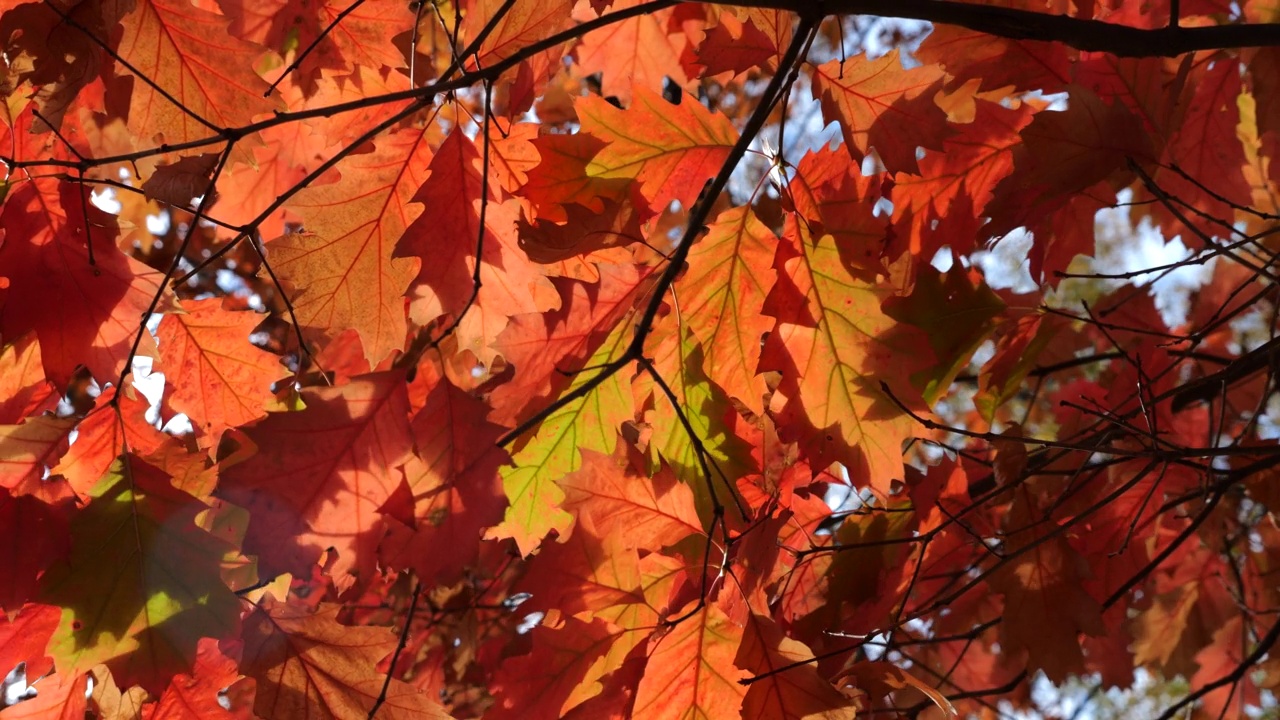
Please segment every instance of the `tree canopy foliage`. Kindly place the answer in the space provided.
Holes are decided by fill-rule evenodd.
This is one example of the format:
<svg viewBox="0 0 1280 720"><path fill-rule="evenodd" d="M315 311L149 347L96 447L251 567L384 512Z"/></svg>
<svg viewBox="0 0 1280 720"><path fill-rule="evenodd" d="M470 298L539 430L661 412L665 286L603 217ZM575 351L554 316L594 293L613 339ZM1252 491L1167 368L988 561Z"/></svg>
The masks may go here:
<svg viewBox="0 0 1280 720"><path fill-rule="evenodd" d="M1280 686L1280 586L1277 229L1280 202L1280 9L1266 0L991 0L749 0L734 5L640 0L0 0L3 196L0 212L0 673L11 672L1 718L421 718L760 718L945 717L1031 706L1033 682L1130 688L1138 668L1187 689L1159 711L1235 718Z"/></svg>

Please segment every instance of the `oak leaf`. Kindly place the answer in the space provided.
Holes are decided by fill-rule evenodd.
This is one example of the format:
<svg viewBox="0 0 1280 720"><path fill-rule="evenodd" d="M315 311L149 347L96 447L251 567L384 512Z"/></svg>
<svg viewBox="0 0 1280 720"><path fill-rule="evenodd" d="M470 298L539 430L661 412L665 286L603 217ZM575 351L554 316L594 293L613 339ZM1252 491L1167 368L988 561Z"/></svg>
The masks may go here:
<svg viewBox="0 0 1280 720"><path fill-rule="evenodd" d="M710 111L692 100L673 106L653 91L639 89L630 107L622 111L600 97L584 96L575 103L582 131L608 143L592 159L585 170L589 176L604 179L630 179L636 182L636 191L651 215L662 211L674 200L688 208L697 197L705 182L715 176L739 135L726 117Z"/></svg>
<svg viewBox="0 0 1280 720"><path fill-rule="evenodd" d="M739 716L747 688L738 682L747 676L733 664L743 637L743 629L733 624L722 610L711 603L695 610L692 606L674 614L678 618L693 610L692 614L666 632L652 639L646 671L636 690L635 709L636 716L679 718L684 719L734 717Z"/></svg>
<svg viewBox="0 0 1280 720"><path fill-rule="evenodd" d="M175 668L191 667L200 637L228 637L234 633L238 615L238 599L222 582L218 570L225 556L236 549L196 526L196 515L207 506L189 495L172 488L166 475L132 455L123 455L94 489L86 507L74 516L70 524L72 550L66 561L55 565L41 578L40 601L65 608L62 621L51 648L60 672L72 673L105 662L122 685L140 684L152 692L162 691ZM97 592L84 593L86 587L97 588Z"/></svg>
<svg viewBox="0 0 1280 720"><path fill-rule="evenodd" d="M751 684L743 701L743 714L747 717L767 717L782 720L851 720L855 715L854 705L821 676L813 665L792 665L813 659L813 652L802 643L786 636L778 625L767 617L751 614L747 620L742 641L735 660L737 666L762 677Z"/></svg>
<svg viewBox="0 0 1280 720"><path fill-rule="evenodd" d="M166 382L174 389L168 400L172 407L193 419L199 431L217 437L225 428L243 425L265 416L265 405L271 398L271 385L286 374L277 357L250 345L250 333L263 319L255 313L222 310L222 300L212 299L186 303L183 313L166 313L157 330L162 368L166 373Z"/></svg>
<svg viewBox="0 0 1280 720"><path fill-rule="evenodd" d="M176 674L157 702L144 708L143 719L150 720L243 720L250 718L252 705L241 693L223 693L241 680L236 661L224 655L213 639L202 639L199 644L192 674Z"/></svg>
<svg viewBox="0 0 1280 720"><path fill-rule="evenodd" d="M399 68L406 64L404 55L390 40L413 22L414 14L406 4L392 0L372 0L353 7L338 1L274 0L247 2L243 0L218 0L218 5L231 21L228 29L235 37L266 47L285 56L287 47L292 47L298 64L292 75L308 96L314 95L321 78L350 75L360 66L378 70L384 67Z"/></svg>
<svg viewBox="0 0 1280 720"><path fill-rule="evenodd" d="M668 32L667 28L672 10L662 9L626 19L586 35L574 49L573 55L583 74L602 73L602 94L615 96L625 103L631 101L635 87L654 92L661 90L665 79L669 78L678 85L684 85L688 80L685 70L679 61L686 42L680 35ZM638 6L642 0L613 0L614 12Z"/></svg>
<svg viewBox="0 0 1280 720"><path fill-rule="evenodd" d="M259 716L339 720L369 714L386 682L389 690L378 717L446 720L450 717L439 705L405 682L387 678L376 665L395 650L396 636L387 628L343 626L337 620L339 606L324 603L315 611L278 601L268 595L244 621L244 646L241 672L258 681L254 709Z"/></svg>
<svg viewBox="0 0 1280 720"><path fill-rule="evenodd" d="M37 338L34 333L27 333L0 348L0 423L15 424L28 417L40 414L56 405L58 396L52 382L45 377Z"/></svg>
<svg viewBox="0 0 1280 720"><path fill-rule="evenodd" d="M557 628L543 623L532 631L533 651L527 655L509 659L500 666L494 681L496 704L487 715L496 718L527 718L531 720L560 718L568 710L599 693L601 686L588 678L593 670L602 665L600 661L610 645L620 633L619 629L600 619L585 621L568 616Z"/></svg>
<svg viewBox="0 0 1280 720"><path fill-rule="evenodd" d="M293 304L299 323L316 338L331 339L346 327L358 330L366 356L373 367L403 345L406 333L404 293L416 273L416 260L393 257L393 250L406 229L422 210L409 203L422 180L431 155L421 131L408 130L380 138L372 152L350 155L339 167L343 177L336 183L307 187L292 200L289 206L303 217L306 233L284 235L268 244L267 251L276 271L295 289Z"/></svg>
<svg viewBox="0 0 1280 720"><path fill-rule="evenodd" d="M121 22L124 31L115 52L143 77L134 77L127 118L130 131L137 137L173 144L182 143L216 134L218 129L246 125L256 115L276 108L276 102L267 97L268 85L246 63L228 62L226 58L252 56L259 47L229 35L226 18L181 0L143 0L133 12L125 14Z"/></svg>
<svg viewBox="0 0 1280 720"><path fill-rule="evenodd" d="M0 551L12 554L11 568L0 578L0 609L10 614L17 613L25 603L36 596L39 577L45 569L65 558L70 548L67 529L69 504L52 505L36 495L15 496L0 488ZM34 660L27 660L31 678L39 675L43 672L33 666ZM0 658L0 665L4 665L5 658ZM15 666L15 662L8 662L8 667Z"/></svg>
<svg viewBox="0 0 1280 720"><path fill-rule="evenodd" d="M760 65L776 55L779 49L774 40L761 31L749 18L744 22L740 20L730 11L721 12L720 22L707 32L706 37L697 49L698 60L706 69L706 75L716 75L727 72L738 74Z"/></svg>
<svg viewBox="0 0 1280 720"><path fill-rule="evenodd" d="M607 454L613 452L620 424L633 416L631 394L621 373L614 373L581 398L565 405L542 422L535 436L512 455L513 467L502 469L503 487L510 503L502 523L490 530L487 537L495 538L512 537L523 554L529 554L551 530L565 533L571 525L573 517L563 510L564 491L558 485L559 480L580 467L580 453L585 449ZM598 368L623 353L629 341L628 322L618 323L585 363L585 368ZM571 392L589 382L599 370L588 369L577 373L564 392Z"/></svg>
<svg viewBox="0 0 1280 720"><path fill-rule="evenodd" d="M773 326L768 318L756 313L742 313L742 309L762 306L775 277L772 261L776 250L777 236L747 207L729 209L720 214L689 253L687 270L676 283L685 323L702 345L704 370L726 393L757 413L762 411L762 399L766 391L764 380L758 373L761 340Z"/></svg>
<svg viewBox="0 0 1280 720"><path fill-rule="evenodd" d="M408 416L408 402L401 373L392 372L361 376L340 387L302 390L301 397L307 409L293 412L274 412L244 432L259 450L251 458L222 470L217 496L249 510L253 517L245 542L245 551L258 555L263 574L270 577L285 571L305 576L326 550L333 547L338 556L330 571L340 582L367 581L374 575L377 545L386 529L380 510L404 479L404 466L412 456L413 439Z"/></svg>
<svg viewBox="0 0 1280 720"><path fill-rule="evenodd" d="M0 310L0 330L6 338L17 337L33 329L40 341L41 357L49 380L64 386L78 365L85 365L100 382L117 380L137 329L137 321L158 291L159 274L119 251L115 246L116 222L80 197L89 190L71 183L44 179L26 183L11 192L0 215L5 234L0 250L0 275L9 279L8 298Z"/></svg>
<svg viewBox="0 0 1280 720"><path fill-rule="evenodd" d="M817 468L838 460L850 468L850 476L887 495L891 479L902 477L901 446L916 426L915 421L884 393L879 383L885 382L900 402L920 404L913 399L909 375L928 361L929 350L915 330L894 322L879 309L889 293L881 287L854 279L842 268L834 238L829 235L812 237L807 226L790 216L775 264L780 276L763 310L778 321L765 343L760 368L781 371L787 400L778 427L801 441L801 449Z"/></svg>
<svg viewBox="0 0 1280 720"><path fill-rule="evenodd" d="M856 161L860 163L873 147L889 172L917 172L916 147L941 150L943 141L951 132L946 120L946 113L934 102L934 95L942 90L944 74L935 66L922 66L908 70L903 68L899 52L895 49L877 60L870 60L861 55L846 61L833 60L814 69L814 98L821 100L825 119L840 121L846 147Z"/></svg>

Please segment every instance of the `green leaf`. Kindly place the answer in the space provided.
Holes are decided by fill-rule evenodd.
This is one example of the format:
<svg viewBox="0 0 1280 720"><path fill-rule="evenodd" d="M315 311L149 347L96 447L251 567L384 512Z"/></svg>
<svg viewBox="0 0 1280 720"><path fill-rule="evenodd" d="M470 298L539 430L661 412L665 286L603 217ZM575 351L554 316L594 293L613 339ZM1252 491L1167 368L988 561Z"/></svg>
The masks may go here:
<svg viewBox="0 0 1280 720"><path fill-rule="evenodd" d="M630 387L621 370L582 398L568 404L547 418L539 426L536 435L513 456L514 466L504 467L501 473L504 490L510 503L502 523L491 530L488 537L514 538L522 554L530 554L550 531L555 530L564 536L574 518L561 508L565 493L557 484L557 480L578 469L581 463L580 450L587 449L610 455L614 448L621 423L634 417ZM565 392L572 392L586 383L599 372L599 368L624 353L631 336L629 315L619 323L585 363Z"/></svg>
<svg viewBox="0 0 1280 720"><path fill-rule="evenodd" d="M60 672L74 673L105 662L121 687L139 684L158 695L174 672L191 668L200 637L224 638L235 633L240 602L221 580L222 562L237 549L196 526L196 516L208 507L192 496L171 487L167 474L129 454L116 459L107 475L94 488L87 506L76 515L70 526L72 551L67 561L50 569L41 580L40 602L64 607L61 626L49 646Z"/></svg>

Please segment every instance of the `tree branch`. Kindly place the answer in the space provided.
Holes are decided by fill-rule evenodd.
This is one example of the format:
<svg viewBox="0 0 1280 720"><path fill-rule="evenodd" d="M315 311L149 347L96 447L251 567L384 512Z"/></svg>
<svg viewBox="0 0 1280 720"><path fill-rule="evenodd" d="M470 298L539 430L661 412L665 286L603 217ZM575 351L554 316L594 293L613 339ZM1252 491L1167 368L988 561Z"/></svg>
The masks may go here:
<svg viewBox="0 0 1280 720"><path fill-rule="evenodd" d="M994 6L936 0L827 0L819 5L827 15L870 15L894 18L923 20L938 24L953 25L1008 39L1050 42L1059 42L1079 50L1110 53L1121 57L1171 57L1200 50L1271 46L1280 46L1280 24L1236 24L1202 27L1166 27L1158 29L1140 29L1097 20L1076 18ZM802 13L814 9L812 0L737 0L733 5L784 10Z"/></svg>

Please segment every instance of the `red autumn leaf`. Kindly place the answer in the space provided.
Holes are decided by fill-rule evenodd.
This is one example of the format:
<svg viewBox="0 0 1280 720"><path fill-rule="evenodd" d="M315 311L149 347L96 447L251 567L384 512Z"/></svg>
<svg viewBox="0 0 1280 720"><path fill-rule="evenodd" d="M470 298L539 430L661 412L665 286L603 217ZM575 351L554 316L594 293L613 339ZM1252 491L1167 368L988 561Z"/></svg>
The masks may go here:
<svg viewBox="0 0 1280 720"><path fill-rule="evenodd" d="M271 385L286 374L277 357L251 346L246 349L250 334L262 319L257 314L224 311L220 300L206 300L186 304L183 312L167 314L157 329L161 366L166 372L166 382L175 388L169 401L174 409L204 423L199 429L216 437L226 428L243 425L266 415L264 405L271 397Z"/></svg>
<svg viewBox="0 0 1280 720"><path fill-rule="evenodd" d="M860 55L846 62L832 61L815 69L814 96L822 101L824 118L840 121L847 149L859 163L873 147L889 172L917 172L916 147L940 150L942 141L950 134L945 112L934 102L934 97L942 88L943 73L934 67L926 66L905 70L896 50L874 61Z"/></svg>
<svg viewBox="0 0 1280 720"><path fill-rule="evenodd" d="M1119 172L1127 172L1126 160L1141 162L1152 158L1151 141L1142 131L1139 120L1120 104L1107 105L1093 93L1073 85L1066 111L1041 111L1021 133L1024 144L1013 151L1014 172L1002 179L993 192L994 198L985 211L993 218L984 231L997 237L1019 226L1044 225L1045 219L1061 209L1077 194ZM1088 247L1077 247L1074 252L1088 251ZM1032 272L1037 275L1040 269L1033 263Z"/></svg>
<svg viewBox="0 0 1280 720"><path fill-rule="evenodd" d="M588 34L574 49L574 58L584 74L602 73L601 85L604 94L615 96L625 103L631 102L634 87L657 93L662 87L664 78L671 78L677 85L683 85L687 78L679 58L686 42L680 35L667 32L667 24L670 14L670 10L658 10L614 23L600 31ZM611 11L616 12L640 5L640 0L613 0Z"/></svg>
<svg viewBox="0 0 1280 720"><path fill-rule="evenodd" d="M919 162L919 175L896 174L893 194L895 219L911 218L912 226L898 230L905 248L924 257L931 257L943 245L949 245L958 253L966 253L978 247L977 222L969 235L958 232L930 232L932 223L938 221L945 230L951 230L951 225L942 225L940 221L978 213L991 201L996 184L1013 171L1013 149L1022 142L1019 133L1033 118L1032 106L1024 104L1016 108L1006 108L992 102L977 100L973 122L955 127L958 133L943 141L944 152L926 152Z"/></svg>
<svg viewBox="0 0 1280 720"><path fill-rule="evenodd" d="M42 416L28 419L17 425L0 426L0 484L14 494L21 495L38 493L49 470L55 465L68 448L68 434L76 427L73 419Z"/></svg>
<svg viewBox="0 0 1280 720"><path fill-rule="evenodd" d="M283 55L290 45L299 53L305 49L309 50L293 74L309 96L315 93L317 84L322 78L351 75L361 66L377 69L384 67L399 69L405 65L404 55L386 41L413 19L413 13L405 4L388 0L376 0L353 7L339 2L307 2L303 0L271 0L267 2L245 2L241 0L219 0L218 6L231 20L228 30L237 38L264 46Z"/></svg>
<svg viewBox="0 0 1280 720"><path fill-rule="evenodd" d="M429 174L412 199L433 211L406 228L396 249L396 256L416 256L422 258L418 289L412 312L416 321L424 325L442 315L461 313L472 297L474 263L481 263L480 286L475 303L456 331L461 346L472 351L486 366L492 363L493 353L490 343L507 325L509 315L543 312L556 306L553 289L539 268L515 261L515 206L496 202L496 188L490 183L488 197L481 197L485 186L480 155L474 143L461 132L454 132L445 140L430 163ZM475 248L481 232L481 206L485 206L482 257L475 258Z"/></svg>
<svg viewBox="0 0 1280 720"><path fill-rule="evenodd" d="M408 418L408 405L402 378L397 372L363 376L342 387L304 390L301 394L306 410L273 413L244 432L259 450L243 462L223 469L217 495L248 510L259 520L250 524L245 549L260 556L260 569L266 573L291 572L301 576L329 547L338 551L332 573L345 582L372 579L377 545L386 528L380 509L405 477L404 466L412 456L413 441Z"/></svg>
<svg viewBox="0 0 1280 720"><path fill-rule="evenodd" d="M307 188L289 204L304 220L307 233L284 235L268 245L274 265L287 282L300 289L293 306L300 323L315 336L329 340L348 327L357 330L370 365L375 365L403 345L406 329L403 295L415 273L415 261L392 256L397 241L420 211L408 203L419 185L431 154L419 132L407 131L379 140L372 152L353 155L338 167L343 174L339 182ZM371 298L364 288L378 289Z"/></svg>
<svg viewBox="0 0 1280 720"><path fill-rule="evenodd" d="M652 640L645 674L636 690L635 712L638 716L698 718L739 716L747 688L739 683L745 675L733 662L743 638L743 629L733 624L720 608L710 604L700 608L690 607L676 613L677 618L693 611L684 621Z"/></svg>
<svg viewBox="0 0 1280 720"><path fill-rule="evenodd" d="M324 604L315 612L266 597L245 620L242 672L257 681L254 711L261 716L285 716L297 718L341 718L370 714L387 678L375 666L395 649L396 637L385 628L343 626L337 622L338 606ZM404 682L392 680L380 716L391 718L432 718L444 720L450 717L438 704Z"/></svg>
<svg viewBox="0 0 1280 720"><path fill-rule="evenodd" d="M13 669L20 663L25 663L28 678L32 680L48 673L52 667L51 659L47 655L46 649L60 621L61 613L59 608L49 605L29 604L9 611L0 622L0 665Z"/></svg>
<svg viewBox="0 0 1280 720"><path fill-rule="evenodd" d="M558 482L565 492L565 506L573 508L582 517L589 518L598 533L609 537L618 536L629 547L674 544L688 535L702 533L702 524L694 508L692 492L688 486L678 482L669 473L663 472L648 482L641 482L634 471L620 466L614 458L592 452L582 452L582 468Z"/></svg>
<svg viewBox="0 0 1280 720"><path fill-rule="evenodd" d="M76 441L52 470L53 474L64 478L75 493L81 496L87 495L123 451L132 450L144 456L158 450L167 438L146 419L147 403L132 387L117 399L113 389L100 395L91 411L75 428L77 435Z"/></svg>
<svg viewBox="0 0 1280 720"><path fill-rule="evenodd" d="M557 31L566 23L574 4L568 0L556 0L549 2L538 0L517 0L491 29L469 62L478 67L483 67L510 57L524 47L537 42ZM503 3L499 0L480 0L465 17L462 27L463 36L469 40L476 39Z"/></svg>
<svg viewBox="0 0 1280 720"><path fill-rule="evenodd" d="M240 678L236 662L222 653L216 642L210 639L202 639L199 645L192 674L177 674L154 705L145 706L143 717L148 719L175 718L182 720L230 720L234 718L251 718L252 703L240 703L244 697L224 696L222 692L232 687Z"/></svg>
<svg viewBox="0 0 1280 720"><path fill-rule="evenodd" d="M414 527L389 521L390 528L379 554L390 567L413 567L420 577L446 583L462 575L468 565L478 560L480 539L484 530L502 519L502 501L497 468L507 460L507 454L493 444L503 428L485 421L486 405L454 386L446 378L433 378L424 405L410 422L420 461L406 466L406 482L413 499ZM454 553L437 552L440 547L458 548Z"/></svg>
<svg viewBox="0 0 1280 720"><path fill-rule="evenodd" d="M28 333L5 345L0 351L0 399L0 423L15 424L27 417L40 414L56 405L58 398L52 383L44 375L38 342L34 334Z"/></svg>
<svg viewBox="0 0 1280 720"><path fill-rule="evenodd" d="M711 29L697 51L699 62L706 68L706 75L715 75L725 72L740 73L762 64L777 54L779 47L748 18L745 23L729 12L722 12L719 23Z"/></svg>
<svg viewBox="0 0 1280 720"><path fill-rule="evenodd" d="M69 549L67 530L67 506L54 506L35 496L16 496L5 490L0 490L0 549L15 558L9 570L0 580L0 608L9 613L15 613L28 601L35 597L39 576L43 571L65 557ZM40 670L31 671L31 677L40 675ZM35 660L28 660L30 670ZM7 663L0 657L0 666ZM11 667L16 663L10 662L6 665Z"/></svg>
<svg viewBox="0 0 1280 720"><path fill-rule="evenodd" d="M721 213L689 254L689 268L677 285L690 330L703 346L705 372L731 396L759 413L765 390L763 379L757 373L761 340L773 325L764 316L740 314L739 308L761 306L772 283L776 236L747 208L735 208Z"/></svg>
<svg viewBox="0 0 1280 720"><path fill-rule="evenodd" d="M1197 690L1230 674L1240 667L1244 659L1241 640L1241 621L1239 616L1235 616L1224 625L1213 632L1213 643L1203 649L1196 657L1201 669L1190 678L1191 687ZM1233 690L1230 684L1215 688L1203 696L1203 707L1206 712L1226 716L1243 712L1245 707L1258 703L1257 691L1249 683L1242 683L1243 687Z"/></svg>
<svg viewBox="0 0 1280 720"><path fill-rule="evenodd" d="M886 221L876 215L875 196L879 191L870 180L861 176L838 149L825 148L805 156L796 169L796 176L789 185L790 199L796 212L810 223L813 232L829 234L833 237L840 261L852 276L861 280L874 281L877 276L885 274L883 256L890 236Z"/></svg>
<svg viewBox="0 0 1280 720"><path fill-rule="evenodd" d="M1257 713L1280 676L1270 658L1280 542L1275 377L1275 218L1280 215L1280 56L1262 43L1273 0L1184 4L1072 0L882 4L874 18L792 2L719 6L634 0L413 2L399 0L56 2L0 4L0 541L0 656L37 694L0 709L3 717L563 717L567 718L940 716L1035 712L1035 678L1117 687L1115 715L1144 715L1126 699L1199 700L1202 715Z"/></svg>
<svg viewBox="0 0 1280 720"><path fill-rule="evenodd" d="M547 560L522 580L519 589L532 595L530 609L555 610L566 616L602 615L604 619L619 622L630 629L654 623L659 618L656 611L646 611L638 553L624 550L626 543L621 537L604 533L590 520L583 521L580 517L579 524L566 541L545 546L539 554Z"/></svg>
<svg viewBox="0 0 1280 720"><path fill-rule="evenodd" d="M1227 213L1228 202L1246 206L1252 201L1251 184L1244 174L1247 161L1245 147L1236 139L1237 127L1241 121L1238 100L1242 91L1239 64L1225 61L1216 63L1200 72L1192 72L1189 82L1193 83L1194 94L1190 97L1181 126L1165 148L1165 162L1175 165L1186 174L1213 190L1207 193L1181 174L1168 171L1157 173L1159 185L1208 213ZM1171 109L1161 120L1173 113Z"/></svg>
<svg viewBox="0 0 1280 720"><path fill-rule="evenodd" d="M5 720L78 720L86 716L86 691L89 680L89 675L59 672L42 677L30 683L37 693L35 697L4 709L3 716Z"/></svg>
<svg viewBox="0 0 1280 720"><path fill-rule="evenodd" d="M116 381L137 330L137 321L157 291L158 274L118 251L115 246L116 222L95 209L85 213L84 189L69 183L40 179L12 190L0 214L6 237L0 249L0 276L8 278L8 297L0 314L0 331L7 337L17 337L33 329L40 342L41 355L47 375L55 384L64 385L78 365L85 365L101 382Z"/></svg>
<svg viewBox="0 0 1280 720"><path fill-rule="evenodd" d="M552 719L562 717L564 712L596 694L599 690L589 677L593 668L619 634L619 629L599 619L586 622L568 616L558 628L542 624L532 631L533 650L529 655L508 659L500 668L494 682L497 690L495 708L487 714L495 718L518 717L534 720L544 718Z"/></svg>
<svg viewBox="0 0 1280 720"><path fill-rule="evenodd" d="M891 480L902 476L901 446L915 427L915 421L896 405L872 377L887 383L899 402L914 403L909 376L929 354L921 338L905 326L896 325L878 307L889 295L874 285L853 279L842 269L835 239L828 235L814 238L800 222L789 218L776 263L780 278L765 305L765 312L777 318L775 329L763 346L761 367L782 371L788 383L781 388L789 396L779 426L801 439L801 449L820 467L837 460L849 466L851 475L885 493Z"/></svg>
<svg viewBox="0 0 1280 720"><path fill-rule="evenodd" d="M628 109L620 110L601 98L588 96L578 100L575 105L584 132L607 143L592 159L585 169L588 176L606 179L630 179L636 181L636 190L652 215L660 212L674 200L689 208L700 192L703 183L713 177L737 138L737 132L723 115L709 112L700 104L692 102L671 105L654 92L639 90Z"/></svg>
<svg viewBox="0 0 1280 720"><path fill-rule="evenodd" d="M631 177L607 178L598 174L589 174L587 169L592 161L608 144L605 140L588 134L578 133L570 136L553 135L536 138L531 142L539 157L539 162L532 170L528 181L520 189L519 194L532 202L538 220L564 224L567 219L567 207L578 206L598 212L602 211L608 202L622 203L632 182Z"/></svg>
<svg viewBox="0 0 1280 720"><path fill-rule="evenodd" d="M634 207L605 199L602 212L577 204L566 205L561 208L566 219L562 224L540 219L531 224L522 218L519 223L520 246L532 261L548 264L605 249L643 241L643 231Z"/></svg>
<svg viewBox="0 0 1280 720"><path fill-rule="evenodd" d="M974 79L980 80L982 89L995 89L1007 86L1024 91L1040 90L1049 93L1061 91L1070 80L1070 52L1058 44L1028 40L994 37L989 34L955 26L942 26L935 29L914 54L921 62L939 66L954 78L953 83L959 85Z"/></svg>
<svg viewBox="0 0 1280 720"><path fill-rule="evenodd" d="M777 625L767 618L752 614L747 619L744 636L736 658L736 665L758 675L768 675L751 685L744 699L743 716L788 719L836 720L854 718L854 709L849 700L842 695L810 665L791 666L796 663L812 659L814 654L801 643L787 637Z"/></svg>
<svg viewBox="0 0 1280 720"><path fill-rule="evenodd" d="M1023 554L994 573L989 580L991 588L1005 597L1004 620L1001 625L1001 643L1010 652L1027 652L1032 666L1041 669L1050 679L1061 679L1082 667L1083 658L1078 637L1081 633L1097 635L1102 632L1100 609L1097 602L1084 591L1081 583L1087 576L1087 566L1082 557L1060 538L1050 538L1031 547Z"/></svg>
<svg viewBox="0 0 1280 720"><path fill-rule="evenodd" d="M494 409L491 418L499 424L514 425L539 408L569 382L568 373L576 371L635 301L647 274L630 265L607 264L599 266L600 280L598 285L565 280L555 283L562 296L561 311L554 313L515 315L494 344L516 371L513 381L497 388L489 399Z"/></svg>
<svg viewBox="0 0 1280 720"><path fill-rule="evenodd" d="M175 144L206 137L221 127L233 127L250 121L254 115L275 109L275 104L265 96L269 86L244 63L228 63L225 58L254 53L257 47L229 35L225 18L190 4L168 0L147 0L122 18L124 32L116 51L121 59L130 63L132 72L144 76L134 78L127 119L130 131L141 138Z"/></svg>
<svg viewBox="0 0 1280 720"><path fill-rule="evenodd" d="M261 141L242 155L231 157L218 181L219 204L210 211L213 217L233 225L242 225L254 221L283 194L290 191L309 174L338 150L331 128L317 120L269 127L258 134ZM264 239L276 238L285 233L285 220L300 223L299 215L287 205L267 215L257 228ZM290 82L281 89L285 98L296 103L301 103L301 92Z"/></svg>

